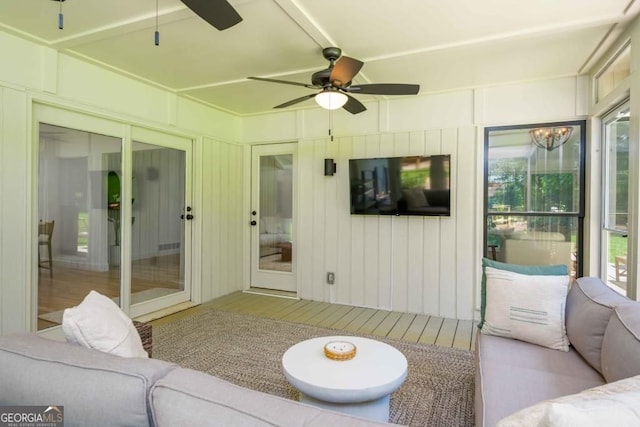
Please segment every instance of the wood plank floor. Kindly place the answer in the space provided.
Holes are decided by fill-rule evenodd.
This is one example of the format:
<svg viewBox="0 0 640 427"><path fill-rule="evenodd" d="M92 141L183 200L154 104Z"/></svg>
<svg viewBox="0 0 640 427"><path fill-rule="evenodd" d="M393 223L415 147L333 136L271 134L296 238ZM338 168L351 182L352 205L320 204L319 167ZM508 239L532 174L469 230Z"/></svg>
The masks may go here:
<svg viewBox="0 0 640 427"><path fill-rule="evenodd" d="M111 298L120 296L120 267L112 267L107 271L93 271L56 265L54 263L54 272L51 278L47 270L42 270L39 276L38 287L38 316L78 305L90 291L94 290ZM155 288L181 289L180 280L180 257L175 255L168 255L139 260L132 262L131 281L132 294ZM38 318L38 330L49 328L58 324Z"/></svg>
<svg viewBox="0 0 640 427"><path fill-rule="evenodd" d="M190 309L152 321L152 325L165 324L207 309L212 308L317 326L337 329L352 332L390 338L417 343L424 343L469 350L474 348L477 328L474 321L450 319L438 317L334 304L259 294L236 292Z"/></svg>

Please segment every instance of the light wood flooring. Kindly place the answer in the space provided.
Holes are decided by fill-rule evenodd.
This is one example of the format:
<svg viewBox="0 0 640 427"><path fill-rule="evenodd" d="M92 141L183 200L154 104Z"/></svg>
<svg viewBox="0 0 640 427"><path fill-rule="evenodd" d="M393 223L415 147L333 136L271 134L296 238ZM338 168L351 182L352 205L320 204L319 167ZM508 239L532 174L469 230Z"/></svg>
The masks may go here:
<svg viewBox="0 0 640 427"><path fill-rule="evenodd" d="M474 348L477 328L474 321L450 319L432 316L373 309L275 296L236 292L201 305L151 322L153 326L165 324L209 308L248 314L352 332L407 341L417 343L423 343L470 350Z"/></svg>
<svg viewBox="0 0 640 427"><path fill-rule="evenodd" d="M90 291L94 290L111 298L119 296L120 288L120 267L110 267L109 271L101 272L80 269L60 266L55 264L52 278L47 269L41 269L38 282L38 315L54 312L78 305ZM180 261L179 256L171 255L150 258L132 262L132 289L133 293L155 288L180 289ZM57 325L57 324L38 318L38 330L40 330Z"/></svg>

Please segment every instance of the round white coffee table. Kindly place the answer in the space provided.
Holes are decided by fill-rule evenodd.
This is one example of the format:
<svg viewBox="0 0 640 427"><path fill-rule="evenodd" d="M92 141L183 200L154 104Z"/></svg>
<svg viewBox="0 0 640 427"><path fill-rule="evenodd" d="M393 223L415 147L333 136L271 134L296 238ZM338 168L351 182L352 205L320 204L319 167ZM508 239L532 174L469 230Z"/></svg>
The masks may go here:
<svg viewBox="0 0 640 427"><path fill-rule="evenodd" d="M320 407L374 420L388 422L390 394L402 385L407 375L407 361L404 355L392 346L370 339L346 336L330 336L311 339L295 344L285 352L282 359L283 372L288 381L300 392L300 401ZM345 361L333 360L325 356L324 351L325 344L332 341L345 341L353 343L357 349L355 357Z"/></svg>

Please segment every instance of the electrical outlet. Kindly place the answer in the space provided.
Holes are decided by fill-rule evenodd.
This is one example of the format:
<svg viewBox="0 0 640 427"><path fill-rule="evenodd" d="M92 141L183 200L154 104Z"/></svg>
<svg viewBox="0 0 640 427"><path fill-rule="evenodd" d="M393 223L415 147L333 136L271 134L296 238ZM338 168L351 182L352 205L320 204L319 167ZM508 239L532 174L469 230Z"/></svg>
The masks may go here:
<svg viewBox="0 0 640 427"><path fill-rule="evenodd" d="M332 272L328 272L327 275L327 284L333 285L335 282L335 274Z"/></svg>

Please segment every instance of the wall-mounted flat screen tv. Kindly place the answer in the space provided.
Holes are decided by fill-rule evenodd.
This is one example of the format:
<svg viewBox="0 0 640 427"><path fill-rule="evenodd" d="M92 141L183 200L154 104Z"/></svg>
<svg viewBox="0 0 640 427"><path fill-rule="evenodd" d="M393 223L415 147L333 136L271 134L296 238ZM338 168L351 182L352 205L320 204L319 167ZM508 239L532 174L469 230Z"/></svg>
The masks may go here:
<svg viewBox="0 0 640 427"><path fill-rule="evenodd" d="M430 156L417 156L359 159L349 159L351 206L351 214L366 215L409 215L432 216L450 216L450 173L451 155L432 155Z"/></svg>

